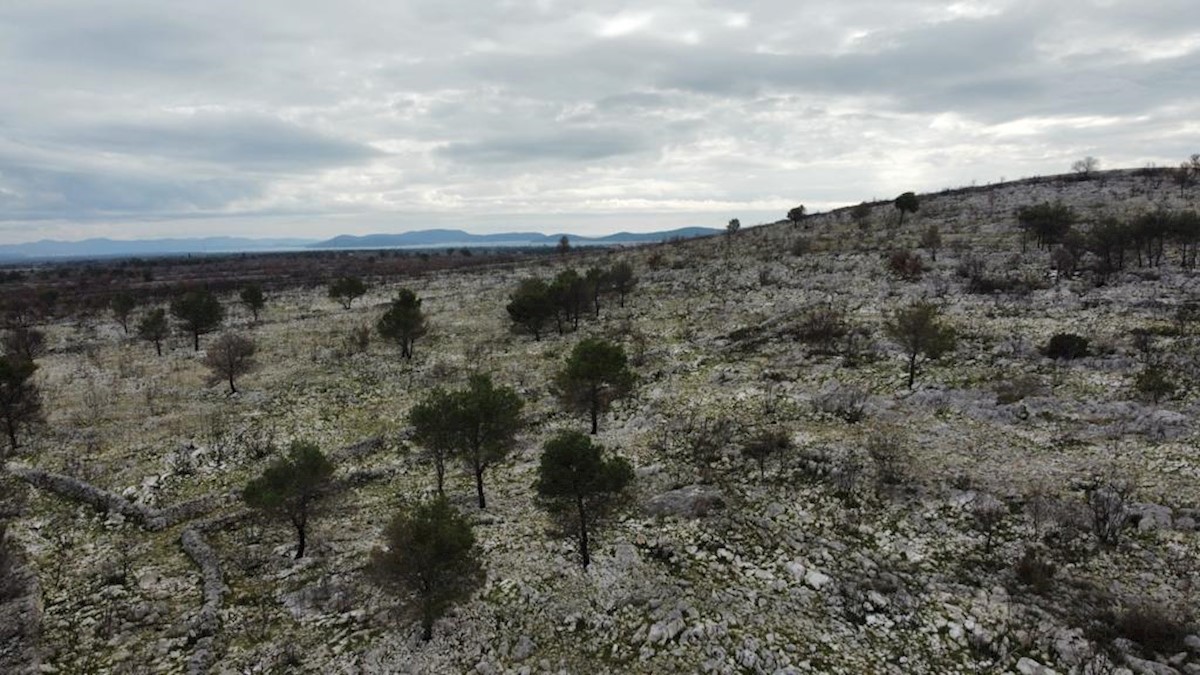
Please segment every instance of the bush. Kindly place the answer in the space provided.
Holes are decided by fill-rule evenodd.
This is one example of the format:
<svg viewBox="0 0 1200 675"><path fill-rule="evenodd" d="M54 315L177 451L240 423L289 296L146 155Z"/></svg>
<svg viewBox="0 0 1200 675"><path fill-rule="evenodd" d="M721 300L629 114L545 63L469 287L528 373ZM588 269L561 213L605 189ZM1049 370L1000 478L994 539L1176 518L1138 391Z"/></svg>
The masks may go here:
<svg viewBox="0 0 1200 675"><path fill-rule="evenodd" d="M1020 583L1031 588L1038 594L1044 594L1051 590L1054 576L1057 570L1056 565L1048 559L1048 555L1037 547L1030 546L1026 548L1014 568L1015 576Z"/></svg>
<svg viewBox="0 0 1200 675"><path fill-rule="evenodd" d="M1088 356L1090 352L1088 339L1078 335L1069 333L1060 333L1053 336L1043 350L1047 357L1058 360L1072 360Z"/></svg>
<svg viewBox="0 0 1200 675"><path fill-rule="evenodd" d="M1165 370L1158 366L1149 366L1137 375L1134 385L1136 391L1156 404L1163 398L1168 398L1176 391L1176 386L1172 380L1168 378Z"/></svg>
<svg viewBox="0 0 1200 675"><path fill-rule="evenodd" d="M997 404L1004 405L1015 403L1020 401L1027 397L1040 394L1044 391L1041 381L1034 375L1019 375L1009 379L999 381L995 386Z"/></svg>
<svg viewBox="0 0 1200 675"><path fill-rule="evenodd" d="M903 440L895 430L876 430L868 436L866 443L866 449L873 462L875 470L876 490L881 491L900 484L904 481L906 469L910 462L911 458Z"/></svg>
<svg viewBox="0 0 1200 675"><path fill-rule="evenodd" d="M1165 606L1140 600L1118 610L1111 608L1119 601L1110 597L1083 611L1088 624L1086 635L1094 641L1110 643L1118 639L1130 640L1140 646L1145 657L1172 655L1187 649L1184 641L1194 628L1183 613Z"/></svg>
<svg viewBox="0 0 1200 675"><path fill-rule="evenodd" d="M812 401L815 412L829 414L839 418L848 423L853 424L862 420L865 416L865 409L869 394L864 390L855 386L836 383L831 387L827 388L815 396Z"/></svg>
<svg viewBox="0 0 1200 675"><path fill-rule="evenodd" d="M790 252L792 255L797 257L805 255L811 252L813 247L811 241L805 237L800 237L794 240L790 248Z"/></svg>
<svg viewBox="0 0 1200 675"><path fill-rule="evenodd" d="M915 281L921 278L925 270L924 262L920 255L906 249L900 249L889 254L886 263L887 270L895 276L906 281Z"/></svg>
<svg viewBox="0 0 1200 675"><path fill-rule="evenodd" d="M827 304L823 304L806 309L793 332L796 339L815 348L818 352L827 353L834 353L836 349L836 343L847 335L850 329L843 310Z"/></svg>

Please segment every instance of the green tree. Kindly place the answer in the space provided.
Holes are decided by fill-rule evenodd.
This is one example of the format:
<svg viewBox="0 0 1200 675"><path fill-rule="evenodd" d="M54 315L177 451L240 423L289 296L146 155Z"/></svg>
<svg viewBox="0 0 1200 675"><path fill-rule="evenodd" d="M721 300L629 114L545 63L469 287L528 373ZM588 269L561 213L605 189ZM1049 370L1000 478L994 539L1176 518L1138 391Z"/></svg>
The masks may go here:
<svg viewBox="0 0 1200 675"><path fill-rule="evenodd" d="M1156 406L1164 398L1170 397L1176 390L1176 385L1169 377L1165 369L1155 364L1147 367L1136 376L1134 385L1137 392L1151 399Z"/></svg>
<svg viewBox="0 0 1200 675"><path fill-rule="evenodd" d="M588 302L588 293L585 279L578 274L573 268L559 272L550 287L551 296L556 304L557 312L555 317L558 333L563 335L565 324L570 323L573 329L577 331L581 316Z"/></svg>
<svg viewBox="0 0 1200 675"><path fill-rule="evenodd" d="M354 300L362 296L366 293L367 287L365 283L359 278L355 276L344 276L337 279L331 283L328 289L328 293L329 297L338 301L344 309L349 310Z"/></svg>
<svg viewBox="0 0 1200 675"><path fill-rule="evenodd" d="M470 522L451 507L444 499L440 498L404 511L393 519L384 532L384 548L374 550L371 567L374 576L381 585L399 594L416 596L423 640L430 641L434 622L456 603L469 597L484 582L485 574Z"/></svg>
<svg viewBox="0 0 1200 675"><path fill-rule="evenodd" d="M555 315L557 311L549 286L541 278L529 278L521 281L511 296L506 309L512 321L535 337L535 341L540 341L541 335L546 326Z"/></svg>
<svg viewBox="0 0 1200 675"><path fill-rule="evenodd" d="M1039 249L1062 242L1067 236L1077 219L1075 212L1068 206L1060 202L1045 202L1035 205L1020 207L1017 212L1018 224L1022 231L1022 248L1025 249L1026 235L1032 235Z"/></svg>
<svg viewBox="0 0 1200 675"><path fill-rule="evenodd" d="M126 292L122 292L117 294L111 299L110 304L113 314L116 319L121 326L125 334L129 333L128 321L131 314L137 303L135 298L130 294Z"/></svg>
<svg viewBox="0 0 1200 675"><path fill-rule="evenodd" d="M257 284L250 284L240 291L239 297L243 305L252 312L253 320L256 324L259 319L259 312L265 307L265 298L263 290L261 286Z"/></svg>
<svg viewBox="0 0 1200 675"><path fill-rule="evenodd" d="M10 448L14 452L19 446L18 433L43 421L41 396L38 388L31 380L37 368L36 364L18 354L9 353L0 357L0 417L3 421Z"/></svg>
<svg viewBox="0 0 1200 675"><path fill-rule="evenodd" d="M592 267L587 270L584 278L586 295L589 299L593 309L593 316L597 318L600 316L601 305L600 298L608 283L607 275L606 271L598 267Z"/></svg>
<svg viewBox="0 0 1200 675"><path fill-rule="evenodd" d="M516 432L521 428L521 412L523 403L515 391L508 387L495 387L489 375L477 374L470 378L467 389L457 394L457 413L454 417L459 433L458 453L475 477L478 505L482 509L486 507L483 479L484 472L488 467L504 458L514 445Z"/></svg>
<svg viewBox="0 0 1200 675"><path fill-rule="evenodd" d="M444 496L444 482L446 462L459 446L460 430L457 423L458 407L458 397L439 387L429 392L424 399L416 404L409 412L409 422L414 428L414 441L425 448L426 454L433 462L435 468L438 497Z"/></svg>
<svg viewBox="0 0 1200 675"><path fill-rule="evenodd" d="M786 218L794 224L798 224L806 215L806 208L802 204L789 210Z"/></svg>
<svg viewBox="0 0 1200 675"><path fill-rule="evenodd" d="M590 564L589 531L594 529L598 519L612 502L633 479L633 471L628 461L619 457L604 458L604 448L593 443L589 437L579 432L566 431L545 443L538 470L538 477L534 487L543 505L553 514L560 517L568 530L574 533L578 542L581 561L585 569Z"/></svg>
<svg viewBox="0 0 1200 675"><path fill-rule="evenodd" d="M740 230L741 226L740 220L737 218L735 218L730 220L727 224L726 229L727 234L732 235L736 234Z"/></svg>
<svg viewBox="0 0 1200 675"><path fill-rule="evenodd" d="M905 192L897 197L894 201L894 207L900 214L899 225L903 224L906 213L916 213L919 208L919 200L915 193L911 192Z"/></svg>
<svg viewBox="0 0 1200 675"><path fill-rule="evenodd" d="M264 471L261 476L250 481L244 489L242 495L245 502L251 507L274 517L288 520L296 530L298 543L295 559L303 557L306 548L307 528L318 501L328 489L333 472L333 466L315 444L302 441L292 441L287 457L278 460Z"/></svg>
<svg viewBox="0 0 1200 675"><path fill-rule="evenodd" d="M257 366L254 356L256 352L256 345L251 339L234 333L223 334L208 350L203 362L212 372L209 384L224 380L228 382L231 394L236 394L235 378L250 372Z"/></svg>
<svg viewBox="0 0 1200 675"><path fill-rule="evenodd" d="M557 246L557 253L564 255L570 252L571 248L571 244L568 235L562 235L558 241Z"/></svg>
<svg viewBox="0 0 1200 675"><path fill-rule="evenodd" d="M511 387L496 387L488 375L476 374L470 378L466 389L450 392L435 390L413 409L409 418L414 427L416 440L424 446L434 462L438 477L438 491L442 494L446 458L450 454L458 455L474 476L479 508L487 508L483 479L486 469L504 458L514 445L516 433L521 429L523 401Z"/></svg>
<svg viewBox="0 0 1200 675"><path fill-rule="evenodd" d="M627 365L627 357L622 347L597 338L587 338L577 344L568 358L564 368L558 375L557 382L561 399L571 408L589 412L591 421L591 435L598 432L598 418L600 413L607 410L614 400L627 394L632 387L635 378Z"/></svg>
<svg viewBox="0 0 1200 675"><path fill-rule="evenodd" d="M922 233L919 245L929 253L932 261L936 262L938 252L942 245L942 239L939 228L934 224L930 224Z"/></svg>
<svg viewBox="0 0 1200 675"><path fill-rule="evenodd" d="M169 334L169 325L166 315L166 311L162 308L155 308L145 315L139 323L137 329L139 337L154 344L158 356L162 355L161 343Z"/></svg>
<svg viewBox="0 0 1200 675"><path fill-rule="evenodd" d="M220 326L224 319L224 308L214 295L206 290L187 291L183 296L172 301L170 308L170 314L179 321L182 329L193 336L195 351L199 351L199 342L200 336L211 332Z"/></svg>
<svg viewBox="0 0 1200 675"><path fill-rule="evenodd" d="M411 289L401 288L389 308L377 322L377 329L380 335L399 344L403 358L411 360L414 341L426 334L428 327L426 319L421 309L422 301Z"/></svg>
<svg viewBox="0 0 1200 675"><path fill-rule="evenodd" d="M890 319L885 322L884 329L889 338L898 344L905 353L908 363L908 387L912 389L919 365L924 361L935 360L954 349L956 340L954 330L942 323L939 309L934 305L924 302L916 302L908 307L896 311Z"/></svg>
<svg viewBox="0 0 1200 675"><path fill-rule="evenodd" d="M637 279L634 275L634 271L631 264L626 261L621 261L614 264L607 274L609 286L612 290L618 294L620 307L624 308L626 295L633 290L637 283Z"/></svg>

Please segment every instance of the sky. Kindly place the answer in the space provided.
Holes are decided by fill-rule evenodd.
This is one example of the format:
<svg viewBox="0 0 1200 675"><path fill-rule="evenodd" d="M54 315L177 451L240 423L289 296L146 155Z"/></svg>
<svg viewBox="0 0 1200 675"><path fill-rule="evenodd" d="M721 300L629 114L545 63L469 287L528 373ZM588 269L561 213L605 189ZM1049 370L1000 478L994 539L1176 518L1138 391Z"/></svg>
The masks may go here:
<svg viewBox="0 0 1200 675"><path fill-rule="evenodd" d="M1175 165L1200 149L1200 12L1194 0L665 0L654 2L551 0L203 0L0 0L0 243L95 237L134 238L209 236L312 237L450 227L481 233L513 230L597 234L778 220L797 203L816 211L876 198L1067 171L1074 160L1095 155L1103 168Z"/></svg>

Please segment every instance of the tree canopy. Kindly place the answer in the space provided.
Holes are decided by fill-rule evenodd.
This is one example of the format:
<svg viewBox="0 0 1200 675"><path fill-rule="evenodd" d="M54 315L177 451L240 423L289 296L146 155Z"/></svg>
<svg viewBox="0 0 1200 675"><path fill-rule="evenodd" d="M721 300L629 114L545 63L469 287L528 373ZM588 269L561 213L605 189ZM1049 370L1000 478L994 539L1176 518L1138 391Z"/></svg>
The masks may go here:
<svg viewBox="0 0 1200 675"><path fill-rule="evenodd" d="M414 341L426 334L428 327L426 318L421 308L422 302L411 289L401 288L387 311L379 319L376 326L380 335L399 344L403 358L412 359Z"/></svg>
<svg viewBox="0 0 1200 675"><path fill-rule="evenodd" d="M42 402L38 387L32 381L32 377L37 368L34 362L18 354L8 354L0 355L0 418L3 422L10 449L14 451L19 447L19 433L31 426L43 421Z"/></svg>
<svg viewBox="0 0 1200 675"><path fill-rule="evenodd" d="M417 442L424 446L436 465L439 494L443 494L445 460L449 454L458 455L474 476L479 508L487 507L483 479L486 468L505 457L512 447L522 423L520 414L524 404L515 391L508 387L496 387L488 374L475 374L469 380L467 388L452 392L436 389L410 411L409 420L414 427Z"/></svg>
<svg viewBox="0 0 1200 675"><path fill-rule="evenodd" d="M371 566L375 579L387 589L415 597L424 640L431 640L433 624L455 603L467 598L484 582L485 574L470 522L451 507L445 499L439 498L403 511L391 521L384 532L384 547L374 551Z"/></svg>
<svg viewBox="0 0 1200 675"><path fill-rule="evenodd" d="M261 476L250 481L243 490L243 499L250 506L271 516L288 520L296 530L298 542L295 559L303 558L306 548L308 524L318 500L322 497L332 478L333 466L314 443L293 440L287 456L278 460L264 471Z"/></svg>
<svg viewBox="0 0 1200 675"><path fill-rule="evenodd" d="M259 313L265 305L265 298L263 290L261 286L257 284L251 284L242 289L239 294L239 298L244 306L252 312L253 319L256 323L259 318Z"/></svg>
<svg viewBox="0 0 1200 675"><path fill-rule="evenodd" d="M543 505L560 519L577 538L582 566L586 568L590 564L589 533L610 502L633 480L633 471L628 461L619 457L605 457L605 450L581 432L565 431L545 443L538 470L538 477L534 487Z"/></svg>
<svg viewBox="0 0 1200 675"><path fill-rule="evenodd" d="M902 225L906 213L916 213L919 209L919 200L914 192L905 192L897 197L894 201L894 206L900 215L899 223Z"/></svg>
<svg viewBox="0 0 1200 675"><path fill-rule="evenodd" d="M354 300L365 294L367 290L366 284L359 278L355 276L343 276L333 281L328 288L328 293L329 297L339 302L344 309L349 310Z"/></svg>
<svg viewBox="0 0 1200 675"><path fill-rule="evenodd" d="M193 336L195 351L199 351L199 340L200 336L216 330L224 320L225 312L224 308L216 297L209 290L196 290L188 292L173 301L170 306L170 312L180 323L182 329Z"/></svg>
<svg viewBox="0 0 1200 675"><path fill-rule="evenodd" d="M635 377L627 365L627 357L622 347L598 338L586 338L575 346L557 380L560 396L567 405L574 409L588 412L591 420L591 433L596 434L598 430L598 418L600 413L608 409L612 401L625 395L632 387Z"/></svg>
<svg viewBox="0 0 1200 675"><path fill-rule="evenodd" d="M886 334L903 349L908 361L908 387L912 389L918 367L923 360L935 360L954 349L956 339L953 329L942 324L940 311L935 305L918 301L907 307L898 310L885 322L884 329Z"/></svg>

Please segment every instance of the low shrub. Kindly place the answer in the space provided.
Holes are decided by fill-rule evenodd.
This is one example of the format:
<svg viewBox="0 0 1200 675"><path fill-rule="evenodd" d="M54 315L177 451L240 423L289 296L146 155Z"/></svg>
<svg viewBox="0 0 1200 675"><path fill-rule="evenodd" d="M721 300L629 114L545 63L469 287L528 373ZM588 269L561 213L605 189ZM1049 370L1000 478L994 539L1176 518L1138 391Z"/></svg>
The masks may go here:
<svg viewBox="0 0 1200 675"><path fill-rule="evenodd" d="M1060 333L1051 337L1043 351L1047 357L1058 360L1071 360L1089 356L1089 341L1084 337L1070 333Z"/></svg>

